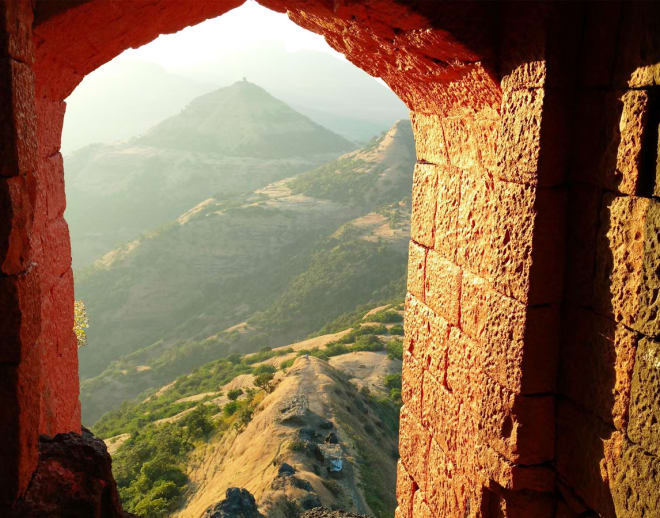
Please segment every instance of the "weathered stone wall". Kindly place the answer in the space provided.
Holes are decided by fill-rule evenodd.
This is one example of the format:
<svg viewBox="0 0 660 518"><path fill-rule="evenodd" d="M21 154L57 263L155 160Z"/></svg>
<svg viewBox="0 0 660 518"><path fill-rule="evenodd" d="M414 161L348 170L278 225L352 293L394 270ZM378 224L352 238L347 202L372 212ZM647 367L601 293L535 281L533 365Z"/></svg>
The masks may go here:
<svg viewBox="0 0 660 518"><path fill-rule="evenodd" d="M414 172L413 208L406 310L397 516L569 518L595 512L602 516L651 516L658 508L660 420L659 273L658 141L660 72L658 9L653 4L483 3L311 0L262 0L265 6L287 12L297 24L324 35L330 44L368 72L382 77L410 108L419 159ZM0 366L0 428L4 433L0 504L7 506L25 491L37 463L38 435L80 430L76 346L72 330L73 286L59 144L66 97L85 75L127 48L227 11L242 0L131 0L68 0L32 3L28 0L0 0L0 70L6 102L0 105L3 159L0 170L0 325L4 342Z"/></svg>
<svg viewBox="0 0 660 518"><path fill-rule="evenodd" d="M559 505L557 517L581 516L588 509L604 517L639 517L656 515L660 509L660 302L660 203L658 126L660 122L660 9L652 3L629 5L617 3L591 7L587 13L575 101L574 144L570 167L569 244L558 390L556 467L563 501Z"/></svg>

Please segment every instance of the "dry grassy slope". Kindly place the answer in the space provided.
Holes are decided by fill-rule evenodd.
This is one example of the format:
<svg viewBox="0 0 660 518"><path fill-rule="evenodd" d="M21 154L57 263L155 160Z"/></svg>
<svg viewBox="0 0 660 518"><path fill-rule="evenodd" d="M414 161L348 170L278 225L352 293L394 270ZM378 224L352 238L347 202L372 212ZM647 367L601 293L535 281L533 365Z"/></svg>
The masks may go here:
<svg viewBox="0 0 660 518"><path fill-rule="evenodd" d="M307 481L324 506L338 506L344 509L365 513L371 513L359 484L361 467L356 439L369 445L381 452L372 468L385 475L386 486L393 489L396 470L396 460L392 452L396 452L397 438L389 432L365 402L364 398L348 380L358 373L351 371L354 360L333 358L333 363L344 366L351 372L344 374L326 362L313 357L299 357L284 376L280 377L275 390L264 399L248 426L239 433L233 431L207 444L194 453L189 464L190 487L183 508L172 516L198 518L207 507L223 499L226 488L234 486L247 488L256 498L262 513L271 518L286 518L283 505L286 499L298 501L310 492L277 478L279 466L285 462L296 468L295 477ZM289 448L298 437L298 432L302 427L312 428L325 436L329 431L318 426L326 419L333 423L333 429L337 433L344 460L343 475L338 478L330 478L325 464L304 453ZM382 376L394 372L400 372L400 362L388 359L386 353L368 353L360 356L358 370L367 369ZM305 395L309 410L295 425L282 422L282 410L293 396ZM365 431L365 425L370 425L369 432Z"/></svg>

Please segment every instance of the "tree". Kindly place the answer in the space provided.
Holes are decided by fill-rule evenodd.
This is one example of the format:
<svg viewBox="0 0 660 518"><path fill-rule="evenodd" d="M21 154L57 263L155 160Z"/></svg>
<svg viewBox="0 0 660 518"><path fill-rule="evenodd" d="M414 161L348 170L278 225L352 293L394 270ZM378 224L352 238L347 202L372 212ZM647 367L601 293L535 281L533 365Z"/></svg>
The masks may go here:
<svg viewBox="0 0 660 518"><path fill-rule="evenodd" d="M89 323L84 302L81 300L76 300L74 303L74 327L73 329L77 339L78 348L87 344L87 336L86 331L89 327Z"/></svg>
<svg viewBox="0 0 660 518"><path fill-rule="evenodd" d="M273 388L271 385L271 380L272 382L274 376L273 373L263 373L256 376L254 382L255 386L264 390L269 393L272 392Z"/></svg>

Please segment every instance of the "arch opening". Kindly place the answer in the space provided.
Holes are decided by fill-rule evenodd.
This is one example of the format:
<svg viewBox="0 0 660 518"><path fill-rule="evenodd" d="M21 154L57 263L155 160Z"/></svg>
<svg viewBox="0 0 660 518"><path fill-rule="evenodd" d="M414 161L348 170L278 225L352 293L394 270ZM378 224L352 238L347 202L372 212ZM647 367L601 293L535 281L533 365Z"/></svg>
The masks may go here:
<svg viewBox="0 0 660 518"><path fill-rule="evenodd" d="M399 515L575 516L589 508L605 516L654 510L656 492L639 475L641 465L658 466L653 415L659 404L651 362L658 338L654 270L646 267L657 264L657 199L646 174L639 185L639 157L649 102L658 81L659 46L651 22L658 14L652 4L619 5L598 12L586 6L422 3L411 6L385 0L362 4L320 1L265 3L310 30L324 34L330 44L367 72L381 76L411 109L417 147L409 267L398 483ZM3 66L11 88L10 158L3 172L3 195L10 212L2 269L11 314L7 326L13 345L4 362L10 438L3 455L9 462L2 501L12 502L27 489L37 461L38 434L80 430L77 384L65 373L76 372L75 345L71 331L72 288L59 147L64 98L84 75L124 49L236 6L226 2L139 2L125 10L120 4L96 1L38 4L34 14L28 2L3 6L10 59ZM576 303L589 314L583 336L571 336ZM608 356L585 348L609 326ZM592 359L585 379L571 369L572 357ZM581 397L613 386L594 407ZM603 38L602 26L619 38ZM81 28L74 36L64 27ZM570 140L577 135L586 148ZM573 339L580 347L566 349Z"/></svg>

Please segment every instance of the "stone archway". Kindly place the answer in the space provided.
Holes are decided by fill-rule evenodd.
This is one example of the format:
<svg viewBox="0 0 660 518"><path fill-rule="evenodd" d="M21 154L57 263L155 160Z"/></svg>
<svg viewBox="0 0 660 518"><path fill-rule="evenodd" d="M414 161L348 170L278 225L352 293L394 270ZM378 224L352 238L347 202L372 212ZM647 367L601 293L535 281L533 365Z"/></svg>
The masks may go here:
<svg viewBox="0 0 660 518"><path fill-rule="evenodd" d="M418 155L414 176L412 230L410 247L398 484L398 516L574 516L588 508L610 517L615 509L643 505L624 495L642 495L644 484L619 468L638 465L645 451L657 465L658 443L627 428L633 376L639 377L637 427L650 421L660 403L652 389L653 367L642 371L633 360L640 332L646 356L657 351L657 271L653 272L658 224L655 182L640 166L649 146L646 128L656 119L649 99L658 93L658 36L652 32L653 7L634 5L620 23L620 4L602 12L581 6L545 4L403 2L399 1L262 0L262 5L288 13L293 21L319 34L360 68L382 77L410 108ZM26 0L8 0L0 4L4 55L0 68L10 101L2 108L4 161L0 175L0 301L7 310L0 320L5 339L1 380L3 407L1 425L8 439L0 448L5 467L1 500L8 506L26 490L38 459L38 435L80 430L76 346L72 331L73 284L59 144L66 97L84 76L125 49L220 14L243 2L234 0L177 1L173 0L73 0L32 3ZM594 122L602 114L604 128L619 134L593 136ZM607 47L602 26L625 35ZM605 341L602 351L586 347L599 337ZM587 362L585 380L572 362ZM574 134L588 143L586 150L572 140ZM586 326L577 337L575 319ZM582 439L592 448L579 452Z"/></svg>

